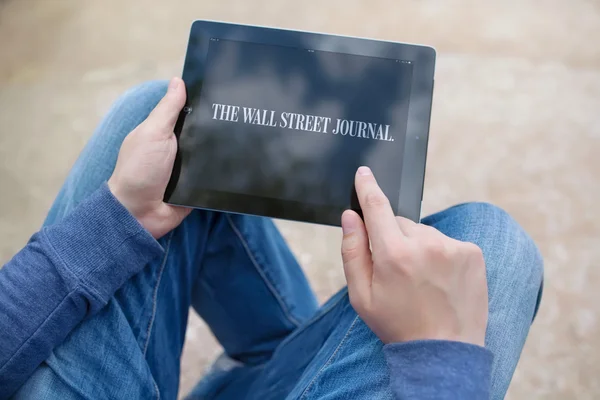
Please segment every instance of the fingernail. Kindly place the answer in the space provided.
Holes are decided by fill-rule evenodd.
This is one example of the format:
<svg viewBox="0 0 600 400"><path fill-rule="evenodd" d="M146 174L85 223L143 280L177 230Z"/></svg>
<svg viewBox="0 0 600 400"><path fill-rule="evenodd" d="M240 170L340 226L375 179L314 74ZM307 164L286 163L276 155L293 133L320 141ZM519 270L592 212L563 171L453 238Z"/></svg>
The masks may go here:
<svg viewBox="0 0 600 400"><path fill-rule="evenodd" d="M347 211L342 214L342 220L341 222L343 234L346 235L351 233L357 228L356 224L356 220L350 211Z"/></svg>
<svg viewBox="0 0 600 400"><path fill-rule="evenodd" d="M179 79L177 78L172 78L169 84L168 89L170 91L177 89L177 88L179 85Z"/></svg>
<svg viewBox="0 0 600 400"><path fill-rule="evenodd" d="M369 175L373 174L372 173L369 167L365 166L362 166L358 168L358 174L364 176Z"/></svg>

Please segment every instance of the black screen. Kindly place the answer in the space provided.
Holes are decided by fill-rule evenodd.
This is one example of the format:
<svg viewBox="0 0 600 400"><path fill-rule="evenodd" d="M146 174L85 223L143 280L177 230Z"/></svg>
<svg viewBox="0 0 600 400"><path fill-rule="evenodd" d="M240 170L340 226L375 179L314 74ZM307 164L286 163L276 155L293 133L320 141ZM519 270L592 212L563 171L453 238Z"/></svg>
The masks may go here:
<svg viewBox="0 0 600 400"><path fill-rule="evenodd" d="M412 76L412 63L404 60L362 56L309 49L244 42L206 37L209 42L206 57L199 71L185 71L189 108L179 135L178 180L169 201L179 204L203 206L207 197L221 195L224 204L229 194L289 201L294 203L343 209L351 207L354 175L360 165L368 165L397 213Z"/></svg>

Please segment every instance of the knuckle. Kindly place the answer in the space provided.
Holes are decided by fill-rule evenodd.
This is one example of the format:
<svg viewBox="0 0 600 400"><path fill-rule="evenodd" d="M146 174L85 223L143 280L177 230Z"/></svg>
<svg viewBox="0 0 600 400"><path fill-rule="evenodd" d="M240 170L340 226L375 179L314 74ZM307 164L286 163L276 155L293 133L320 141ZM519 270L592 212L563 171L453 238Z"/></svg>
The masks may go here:
<svg viewBox="0 0 600 400"><path fill-rule="evenodd" d="M380 252L379 257L379 261L385 265L389 265L398 263L400 255L398 250L396 248L387 246Z"/></svg>
<svg viewBox="0 0 600 400"><path fill-rule="evenodd" d="M433 228L431 226L423 224L424 223L418 223L417 225L416 223L415 229L417 229L422 233L431 233L431 232Z"/></svg>
<svg viewBox="0 0 600 400"><path fill-rule="evenodd" d="M349 235L345 236L342 242L341 250L342 258L344 263L351 261L359 257L360 253L357 239L354 233Z"/></svg>
<svg viewBox="0 0 600 400"><path fill-rule="evenodd" d="M353 248L349 249L343 249L342 252L342 259L344 263L348 263L354 260L356 260L359 256L357 249Z"/></svg>
<svg viewBox="0 0 600 400"><path fill-rule="evenodd" d="M424 241L424 247L428 254L437 258L445 258L447 255L447 251L446 246L443 241L436 238L429 238Z"/></svg>
<svg viewBox="0 0 600 400"><path fill-rule="evenodd" d="M444 245L444 247L442 251L441 256L444 260L456 260L459 254L459 250L458 247L451 242L449 241L443 241Z"/></svg>
<svg viewBox="0 0 600 400"><path fill-rule="evenodd" d="M423 224L419 224L420 228L424 235L426 235L430 237L433 237L439 240L444 240L448 239L448 237L434 227L427 225Z"/></svg>
<svg viewBox="0 0 600 400"><path fill-rule="evenodd" d="M463 242L462 245L463 251L468 255L476 257L481 256L482 258L483 254L483 253L480 247L473 243L469 242Z"/></svg>
<svg viewBox="0 0 600 400"><path fill-rule="evenodd" d="M409 219L403 217L397 216L395 218L397 224L404 234L408 236L413 236L418 233L419 226L420 224L415 223Z"/></svg>
<svg viewBox="0 0 600 400"><path fill-rule="evenodd" d="M465 250L466 253L469 258L474 261L480 263L485 263L483 252L481 248L475 244L471 243L466 243Z"/></svg>
<svg viewBox="0 0 600 400"><path fill-rule="evenodd" d="M372 191L368 193L367 193L365 197L365 199L366 207L371 208L380 208L389 204L389 202L387 198L383 193L376 191Z"/></svg>
<svg viewBox="0 0 600 400"><path fill-rule="evenodd" d="M433 228L427 225L426 225L419 223L420 224L415 224L412 231L412 235L421 238L429 238L438 232Z"/></svg>
<svg viewBox="0 0 600 400"><path fill-rule="evenodd" d="M378 261L382 264L387 266L391 266L397 268L401 268L406 265L409 264L412 258L412 253L408 251L397 246L386 246L384 251L380 253Z"/></svg>

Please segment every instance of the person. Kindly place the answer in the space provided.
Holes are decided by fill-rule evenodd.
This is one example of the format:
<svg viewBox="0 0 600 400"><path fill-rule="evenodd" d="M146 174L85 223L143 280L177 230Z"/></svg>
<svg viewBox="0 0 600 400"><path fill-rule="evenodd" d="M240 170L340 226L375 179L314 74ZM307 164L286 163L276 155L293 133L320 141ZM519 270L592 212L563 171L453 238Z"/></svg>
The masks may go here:
<svg viewBox="0 0 600 400"><path fill-rule="evenodd" d="M342 214L342 259L348 285L320 308L300 267L271 219L181 208L165 204L162 200L177 149L173 128L186 97L184 83L176 77L169 82L151 82L132 89L118 100L79 157L50 211L42 229L0 271L0 399L175 399L178 395L181 355L190 305L204 319L225 351L187 397L191 399L499 399L504 397L540 301L542 282L542 259L533 241L506 213L493 206L479 202L459 205L425 218L420 224L395 216L369 168L358 168L355 183L365 222L351 210Z"/></svg>

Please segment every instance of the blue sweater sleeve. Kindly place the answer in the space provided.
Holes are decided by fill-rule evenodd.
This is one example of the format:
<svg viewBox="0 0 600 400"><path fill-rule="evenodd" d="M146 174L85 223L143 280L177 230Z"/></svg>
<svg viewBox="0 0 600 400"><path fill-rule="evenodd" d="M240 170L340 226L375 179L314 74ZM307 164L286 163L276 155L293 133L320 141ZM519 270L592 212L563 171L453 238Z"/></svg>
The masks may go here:
<svg viewBox="0 0 600 400"><path fill-rule="evenodd" d="M6 398L19 388L35 369L82 319L95 313L105 305L114 293L124 282L137 273L151 260L163 253L163 249L119 202L104 184L60 223L44 228L30 239L29 243L6 264L0 271L0 398Z"/></svg>
<svg viewBox="0 0 600 400"><path fill-rule="evenodd" d="M458 342L433 340L425 340L390 344L384 346L384 351L390 371L390 383L393 392L398 399L441 400L460 400L464 399L475 400L489 399L490 391L491 366L493 357L490 351L482 347L470 344Z"/></svg>

